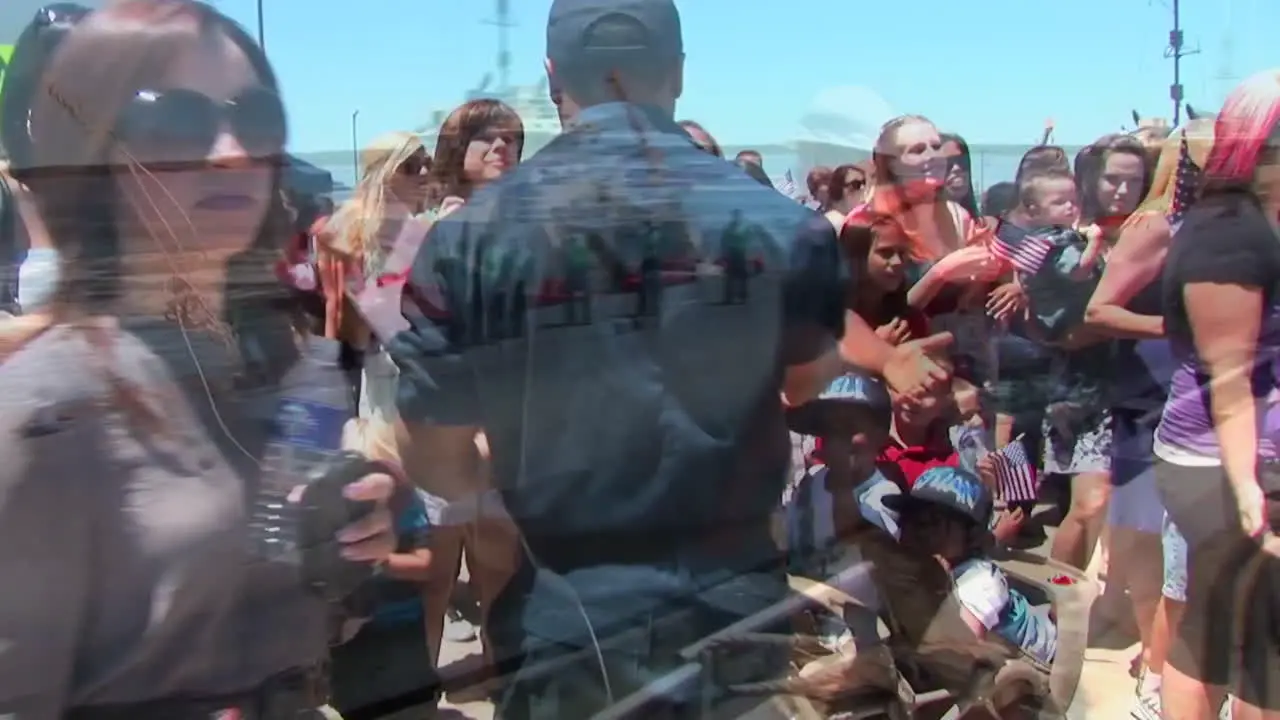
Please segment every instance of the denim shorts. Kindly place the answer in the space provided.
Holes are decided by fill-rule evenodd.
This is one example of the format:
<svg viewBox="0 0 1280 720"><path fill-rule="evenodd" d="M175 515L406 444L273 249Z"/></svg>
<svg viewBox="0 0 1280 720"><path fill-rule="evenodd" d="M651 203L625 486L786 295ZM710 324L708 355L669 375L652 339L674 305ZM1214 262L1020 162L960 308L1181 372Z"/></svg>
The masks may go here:
<svg viewBox="0 0 1280 720"><path fill-rule="evenodd" d="M1112 465L1113 424L1110 410L1093 414L1084 419L1070 418L1071 412L1057 410L1067 403L1055 403L1048 406L1042 428L1044 443L1043 472L1070 475L1094 472L1110 472Z"/></svg>
<svg viewBox="0 0 1280 720"><path fill-rule="evenodd" d="M1163 561L1163 582L1162 593L1164 597L1179 602L1186 602L1187 582L1187 543L1169 516L1166 512L1164 516L1162 535Z"/></svg>

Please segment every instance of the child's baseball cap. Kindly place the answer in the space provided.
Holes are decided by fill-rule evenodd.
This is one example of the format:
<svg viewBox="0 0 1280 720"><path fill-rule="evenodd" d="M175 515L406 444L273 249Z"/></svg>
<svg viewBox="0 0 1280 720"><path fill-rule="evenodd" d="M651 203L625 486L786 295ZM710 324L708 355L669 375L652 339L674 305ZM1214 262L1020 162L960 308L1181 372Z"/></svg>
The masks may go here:
<svg viewBox="0 0 1280 720"><path fill-rule="evenodd" d="M880 380L860 373L848 373L839 377L828 386L819 397L801 406L789 409L786 416L789 429L797 433L819 437L827 435L850 434L876 429L887 430L891 421L892 405L888 391Z"/></svg>
<svg viewBox="0 0 1280 720"><path fill-rule="evenodd" d="M887 496L883 501L886 507L898 511L923 504L931 504L944 507L971 521L977 526L983 528L989 528L994 510L994 500L990 491L975 474L963 469L952 467L935 467L925 471L915 482L907 494Z"/></svg>

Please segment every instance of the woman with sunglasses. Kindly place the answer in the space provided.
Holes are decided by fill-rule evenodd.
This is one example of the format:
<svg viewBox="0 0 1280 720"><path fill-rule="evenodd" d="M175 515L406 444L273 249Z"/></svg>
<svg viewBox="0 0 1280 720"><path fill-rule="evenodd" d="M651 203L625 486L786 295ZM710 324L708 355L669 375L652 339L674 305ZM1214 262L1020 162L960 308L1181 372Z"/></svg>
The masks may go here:
<svg viewBox="0 0 1280 720"><path fill-rule="evenodd" d="M439 209L442 217L464 204L477 189L499 178L521 161L524 141L523 123L514 109L499 100L491 99L476 99L459 106L446 118L439 131L434 157L434 176L441 187L444 198Z"/></svg>
<svg viewBox="0 0 1280 720"><path fill-rule="evenodd" d="M469 584L480 606L481 619L487 618L491 605L511 576L518 556L518 542L514 528L495 490L476 496L473 488L488 486L488 443L480 428L451 428L444 442L401 436L399 460L413 479L440 504L439 523L431 535L432 568L425 598L427 635L433 661L437 661L447 631L450 640L474 637L474 627L451 605L464 555L469 575ZM463 206L476 191L513 169L523 158L524 126L515 110L497 99L477 99L466 102L450 113L439 130L433 161L433 182L443 197L436 217L444 217ZM486 673L495 667L489 635L482 624L481 633ZM476 684L474 692L483 695L496 689L488 682ZM462 468L455 473L437 471L443 465ZM387 406L394 412L395 395L388 395Z"/></svg>
<svg viewBox="0 0 1280 720"><path fill-rule="evenodd" d="M826 203L824 215L839 233L844 226L846 218L853 209L864 203L869 182L868 169L864 164L843 164L832 171L826 191Z"/></svg>
<svg viewBox="0 0 1280 720"><path fill-rule="evenodd" d="M274 465L263 458L280 431L309 429L275 424L282 382L313 359L305 339L296 335L271 268L290 231L280 186L286 123L273 72L261 51L241 28L208 6L183 0L123 0L90 15L67 36L42 79L30 117L35 133L26 181L65 265L65 276L47 310L0 325L0 426L5 429L0 488L0 716L47 719L252 717L267 720L303 717L323 700L316 669L324 661L334 606L300 576L297 562L262 549L269 539L251 524ZM394 480L355 466L353 481L339 487L353 523L298 547L302 560L333 551L328 567L359 571L383 560L394 546L387 507ZM284 517L310 497L309 487L281 483ZM263 350L260 383L244 382L248 346Z"/></svg>
<svg viewBox="0 0 1280 720"><path fill-rule="evenodd" d="M348 310L347 290L352 273L362 278L376 278L381 272L384 259L405 220L424 211L431 163L421 139L415 134L395 131L375 139L361 154L361 177L352 195L327 222L317 244L322 289L325 296L325 337L339 339L360 350L368 344L368 332L354 312Z"/></svg>
<svg viewBox="0 0 1280 720"><path fill-rule="evenodd" d="M969 147L962 137L953 133L942 133L943 151L947 159L947 174L945 180L944 192L948 200L956 203L966 210L975 219L981 218L976 195L973 188L971 155Z"/></svg>

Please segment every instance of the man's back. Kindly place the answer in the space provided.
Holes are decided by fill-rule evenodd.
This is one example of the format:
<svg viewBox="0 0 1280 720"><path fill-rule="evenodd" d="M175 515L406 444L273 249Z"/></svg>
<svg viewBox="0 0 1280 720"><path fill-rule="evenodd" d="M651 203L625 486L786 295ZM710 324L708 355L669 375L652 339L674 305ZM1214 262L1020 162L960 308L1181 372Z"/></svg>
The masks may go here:
<svg viewBox="0 0 1280 720"><path fill-rule="evenodd" d="M678 544L699 539L726 523L762 521L779 501L789 450L779 401L779 382L788 355L788 306L824 307L838 325L842 270L832 232L819 216L744 176L734 165L700 152L674 123L651 109L617 103L585 110L578 124L500 182L477 194L468 206L435 226L412 278L420 297L441 295L452 312L439 324L454 352L452 387L414 383L401 398L410 420L426 404L451 406L488 432L496 477L509 509L531 544L626 541L641 535ZM416 350L400 348L397 360L414 362Z"/></svg>

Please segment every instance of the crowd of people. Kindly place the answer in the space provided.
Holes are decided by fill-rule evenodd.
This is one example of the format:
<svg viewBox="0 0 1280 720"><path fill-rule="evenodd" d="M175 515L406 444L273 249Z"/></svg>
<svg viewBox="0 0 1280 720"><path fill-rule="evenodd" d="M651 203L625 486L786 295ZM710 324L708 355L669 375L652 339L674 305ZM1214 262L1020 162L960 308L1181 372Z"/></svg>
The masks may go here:
<svg viewBox="0 0 1280 720"><path fill-rule="evenodd" d="M434 149L409 131L382 135L360 153L359 184L341 205L289 189L282 168L288 122L269 59L248 34L214 8L189 0L121 0L94 12L63 2L43 8L17 44L5 78L0 134L8 159L1 177L0 443L0 716L22 719L295 718L312 711L375 718L414 697L427 714L442 690L437 670L443 643L480 634L485 661L467 685L506 718L587 719L683 666L682 649L788 598L788 574L823 581L840 571L851 537L874 531L949 572L961 619L973 633L1051 667L1058 658L1059 618L1005 575L998 550L1041 543L1050 486L1067 488L1048 556L1080 575L1090 568L1131 608L1141 647L1132 664L1135 720L1280 717L1280 566L1270 555L1276 516L1280 242L1280 71L1261 72L1237 86L1216 115L1101 137L1074 155L1048 143L1027 150L1013 178L977 192L965 138L914 114L885 123L868 158L810 170L802 198L775 189L758 151L729 158L706 126L676 119L685 59L680 17L671 0L555 0L547 25L546 71L565 132L526 160L521 116L498 99L469 100L446 117ZM723 690L786 671L776 648L745 652L716 670L717 689L664 689L647 704L644 717L740 717L760 701ZM851 630L832 616L826 640L837 652Z"/></svg>

